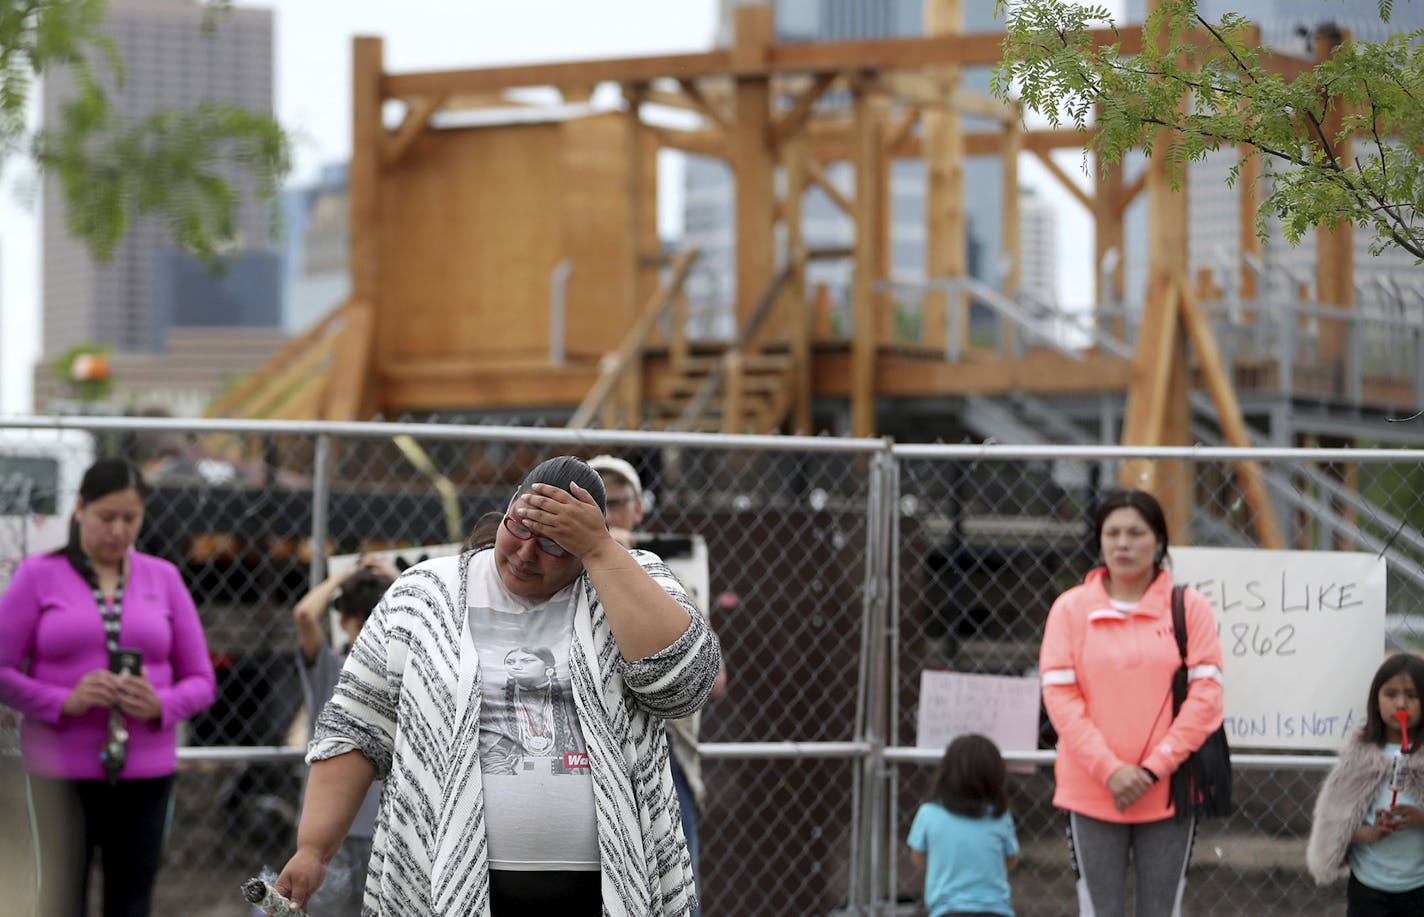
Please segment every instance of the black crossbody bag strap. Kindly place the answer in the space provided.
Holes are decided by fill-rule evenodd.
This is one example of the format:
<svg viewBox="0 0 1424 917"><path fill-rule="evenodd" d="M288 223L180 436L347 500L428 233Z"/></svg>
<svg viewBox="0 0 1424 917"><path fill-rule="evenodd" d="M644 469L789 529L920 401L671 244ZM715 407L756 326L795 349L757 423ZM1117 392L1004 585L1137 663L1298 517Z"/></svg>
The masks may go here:
<svg viewBox="0 0 1424 917"><path fill-rule="evenodd" d="M1179 651L1181 663L1179 670L1174 676L1172 685L1174 718L1179 711L1186 698L1188 677L1187 644L1184 593L1185 587L1181 585L1174 585L1171 598L1172 627Z"/></svg>

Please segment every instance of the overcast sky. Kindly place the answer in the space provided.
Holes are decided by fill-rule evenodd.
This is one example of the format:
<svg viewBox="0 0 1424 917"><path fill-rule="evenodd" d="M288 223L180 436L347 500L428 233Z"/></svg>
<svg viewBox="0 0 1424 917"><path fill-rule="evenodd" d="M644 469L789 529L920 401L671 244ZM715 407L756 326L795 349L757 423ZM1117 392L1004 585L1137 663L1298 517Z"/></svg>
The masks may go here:
<svg viewBox="0 0 1424 917"><path fill-rule="evenodd" d="M710 48L715 33L717 0L358 0L330 3L313 0L237 1L236 5L265 7L275 10L276 116L296 141L293 183L308 182L323 164L344 161L350 152L350 37L361 34L382 36L387 71L408 71L675 52ZM31 410L31 366L39 351L38 316L39 290L38 208L33 205L35 180L26 163L11 158L0 182L0 413L19 413ZM1060 227L1060 268L1091 259L1091 228L1086 218L1029 158L1021 166L1024 182L1044 186L1053 199L1065 202ZM1068 303L1084 301L1091 291L1070 276L1060 287ZM663 229L669 228L671 198L664 189ZM1076 157L1069 157L1064 167L1077 170Z"/></svg>

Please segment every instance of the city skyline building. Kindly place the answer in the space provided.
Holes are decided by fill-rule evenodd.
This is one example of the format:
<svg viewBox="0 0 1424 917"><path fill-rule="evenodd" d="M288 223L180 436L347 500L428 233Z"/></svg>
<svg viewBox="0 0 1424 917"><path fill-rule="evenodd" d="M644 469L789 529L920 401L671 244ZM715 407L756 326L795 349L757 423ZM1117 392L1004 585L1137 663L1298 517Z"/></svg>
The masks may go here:
<svg viewBox="0 0 1424 917"><path fill-rule="evenodd" d="M342 162L325 165L311 183L286 190L281 198L285 233L282 249L284 300L283 327L292 335L304 332L349 296L350 286L348 249L349 163Z"/></svg>
<svg viewBox="0 0 1424 917"><path fill-rule="evenodd" d="M106 346L120 353L161 353L165 350L168 328L197 317L205 325L204 304L191 298L222 285L199 282L192 277L197 264L167 241L164 224L154 217L136 218L108 262L98 262L68 231L62 189L53 175L42 181L42 362L79 344ZM271 10L235 6L217 12L193 0L112 0L100 30L123 63L123 84L108 86L114 114L132 124L160 110L189 110L205 102L218 102L269 115L273 112L273 15ZM232 257L242 282L226 284L223 324L259 326L271 323L273 304L243 297L269 297L274 283L257 275L278 270L268 242L270 209L258 197L253 181L234 166L223 164L217 170L234 188L238 206ZM41 104L43 124L54 124L75 92L74 74L58 68L46 71Z"/></svg>

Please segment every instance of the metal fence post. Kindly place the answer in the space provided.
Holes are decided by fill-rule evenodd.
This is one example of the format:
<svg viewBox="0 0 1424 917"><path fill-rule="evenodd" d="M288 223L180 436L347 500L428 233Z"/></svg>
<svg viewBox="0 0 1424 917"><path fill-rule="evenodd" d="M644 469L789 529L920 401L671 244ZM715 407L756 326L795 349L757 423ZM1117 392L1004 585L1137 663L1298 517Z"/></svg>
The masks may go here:
<svg viewBox="0 0 1424 917"><path fill-rule="evenodd" d="M889 670L885 685L889 708L886 735L886 746L900 745L899 724L899 697L901 645L900 558L901 463L891 452L887 452L886 459L884 518L887 537L885 570L888 602L886 639L889 649ZM886 904L893 907L897 900L898 856L897 831L900 769L885 765L882 751L877 766L887 775L886 788L887 812L885 824L886 868L881 887Z"/></svg>
<svg viewBox="0 0 1424 917"><path fill-rule="evenodd" d="M885 449L870 457L867 511L867 551L863 595L862 679L857 740L869 746L859 771L859 792L856 816L858 830L854 832L849 903L853 913L874 914L885 886L886 866L884 839L890 827L887 821L884 752L887 737L888 693L888 626L892 508L888 496L894 477L894 461L888 440Z"/></svg>
<svg viewBox="0 0 1424 917"><path fill-rule="evenodd" d="M331 447L331 434L323 432L317 435L313 465L311 520L312 526L311 535L312 553L309 574L309 587L314 588L326 578L327 545L329 530L329 506Z"/></svg>

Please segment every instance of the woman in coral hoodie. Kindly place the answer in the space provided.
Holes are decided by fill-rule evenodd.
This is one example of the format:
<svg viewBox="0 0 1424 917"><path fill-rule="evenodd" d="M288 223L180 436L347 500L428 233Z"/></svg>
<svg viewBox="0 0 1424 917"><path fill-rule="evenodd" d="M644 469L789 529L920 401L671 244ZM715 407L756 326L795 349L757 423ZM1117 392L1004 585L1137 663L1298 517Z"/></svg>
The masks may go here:
<svg viewBox="0 0 1424 917"><path fill-rule="evenodd" d="M1129 855L1136 869L1136 917L1177 917L1196 825L1190 812L1177 819L1169 791L1170 776L1220 724L1223 710L1222 655L1212 606L1198 591L1186 590L1188 694L1175 718L1172 711L1172 677L1182 664L1170 617L1173 584L1166 568L1168 532L1161 504L1147 492L1130 490L1107 494L1095 518L1102 565L1055 601L1047 620L1039 659L1045 707L1059 735L1054 804L1067 811L1081 915L1116 917L1124 916Z"/></svg>
<svg viewBox="0 0 1424 917"><path fill-rule="evenodd" d="M101 459L84 473L66 548L26 559L0 598L0 702L22 712L21 749L28 780L42 917L78 917L84 913L93 851L100 850L105 915L147 916L169 814L176 763L176 724L212 703L216 683L197 611L174 565L132 549L143 519L146 487L137 469L124 459Z"/></svg>

